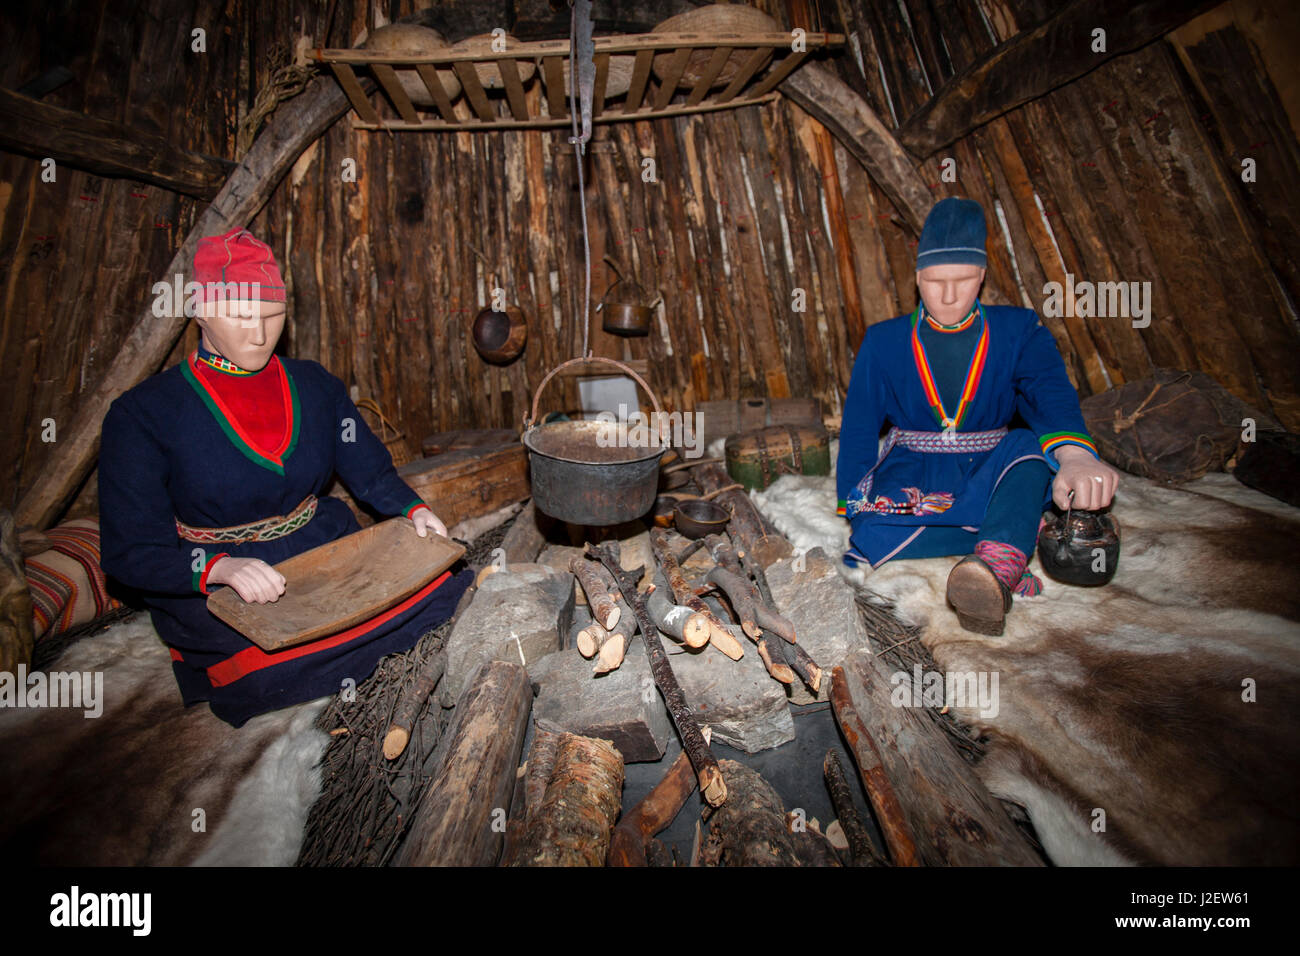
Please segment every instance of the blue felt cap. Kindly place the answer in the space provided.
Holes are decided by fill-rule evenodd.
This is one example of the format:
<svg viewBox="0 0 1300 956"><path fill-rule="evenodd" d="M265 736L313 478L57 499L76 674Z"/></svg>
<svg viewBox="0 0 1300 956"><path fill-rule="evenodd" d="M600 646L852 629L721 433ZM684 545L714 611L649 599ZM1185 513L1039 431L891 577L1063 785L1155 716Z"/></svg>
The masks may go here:
<svg viewBox="0 0 1300 956"><path fill-rule="evenodd" d="M948 264L968 264L986 268L986 229L983 208L974 200L948 197L935 204L926 219L918 245L916 269L920 270L929 266Z"/></svg>

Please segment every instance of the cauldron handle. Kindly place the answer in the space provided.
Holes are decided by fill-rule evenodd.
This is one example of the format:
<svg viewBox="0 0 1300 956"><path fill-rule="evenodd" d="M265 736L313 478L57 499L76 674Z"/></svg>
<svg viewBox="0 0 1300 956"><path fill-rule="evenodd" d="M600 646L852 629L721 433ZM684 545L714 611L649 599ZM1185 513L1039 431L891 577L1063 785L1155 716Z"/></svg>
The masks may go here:
<svg viewBox="0 0 1300 956"><path fill-rule="evenodd" d="M654 409L657 428L662 426L662 413L656 395L644 380L630 367L614 359L602 356L591 356L584 358L575 358L562 363L548 373L535 391L530 416L524 420L525 431L532 429L537 421L539 399L542 391L552 378L563 369L580 363L601 362L615 366L634 379L649 396Z"/></svg>

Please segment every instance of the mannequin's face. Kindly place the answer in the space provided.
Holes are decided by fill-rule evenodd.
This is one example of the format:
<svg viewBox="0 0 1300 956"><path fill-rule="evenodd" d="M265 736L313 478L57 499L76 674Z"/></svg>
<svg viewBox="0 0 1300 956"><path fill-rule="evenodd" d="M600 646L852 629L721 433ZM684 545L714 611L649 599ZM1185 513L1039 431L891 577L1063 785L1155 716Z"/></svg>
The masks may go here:
<svg viewBox="0 0 1300 956"><path fill-rule="evenodd" d="M927 311L934 320L944 325L957 325L969 314L985 276L986 269L967 264L947 264L927 267L916 272L918 288Z"/></svg>
<svg viewBox="0 0 1300 956"><path fill-rule="evenodd" d="M242 368L251 371L260 371L270 360L283 329L286 315L285 303L253 301L217 301L206 303L197 318L205 348L221 355Z"/></svg>

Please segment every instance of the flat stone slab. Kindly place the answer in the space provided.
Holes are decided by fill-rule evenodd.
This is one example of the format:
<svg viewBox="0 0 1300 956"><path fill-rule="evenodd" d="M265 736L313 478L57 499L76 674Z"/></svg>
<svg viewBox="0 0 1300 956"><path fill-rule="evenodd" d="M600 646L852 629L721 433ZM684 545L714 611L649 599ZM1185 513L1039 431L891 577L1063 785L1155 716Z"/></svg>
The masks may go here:
<svg viewBox="0 0 1300 956"><path fill-rule="evenodd" d="M774 748L795 739L794 725L784 687L768 675L755 646L737 627L731 627L732 633L745 649L745 656L735 662L710 646L697 650L687 650L671 641L664 642L674 673L699 723L712 729L713 739L748 753Z"/></svg>
<svg viewBox="0 0 1300 956"><path fill-rule="evenodd" d="M798 678L790 687L790 701L800 704L829 700L830 671L855 649L869 646L866 628L855 600L853 588L840 574L833 559L818 546L803 554L781 559L766 569L765 573L778 611L792 622L798 642L825 672L816 698Z"/></svg>
<svg viewBox="0 0 1300 956"><path fill-rule="evenodd" d="M662 758L668 740L674 733L668 714L653 679L643 643L636 637L629 648L624 662L619 668L604 675L593 676L593 662L585 659L573 648L548 655L528 666L529 678L541 688L534 702L533 716L540 726L612 741L626 762L656 761Z"/></svg>
<svg viewBox="0 0 1300 956"><path fill-rule="evenodd" d="M458 699L466 681L483 662L494 660L522 662L526 666L560 649L562 638L568 634L574 611L572 574L535 564L509 564L503 569L484 578L469 604L453 627L446 646L447 666L440 695L443 699Z"/></svg>

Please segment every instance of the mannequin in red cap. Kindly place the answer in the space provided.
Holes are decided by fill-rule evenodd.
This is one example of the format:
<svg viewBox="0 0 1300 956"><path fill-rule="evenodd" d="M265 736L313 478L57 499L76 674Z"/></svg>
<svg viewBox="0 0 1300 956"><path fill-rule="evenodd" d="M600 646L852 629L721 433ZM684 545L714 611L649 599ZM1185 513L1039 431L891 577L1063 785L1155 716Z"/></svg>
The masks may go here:
<svg viewBox="0 0 1300 956"><path fill-rule="evenodd" d="M238 727L255 714L328 694L368 676L382 655L406 649L451 615L473 572L446 573L394 608L340 634L275 653L265 653L207 611L206 596L213 585L228 585L246 602L274 602L285 592L285 581L272 565L360 528L345 503L322 493L336 473L356 498L382 515L407 515L420 535L447 534L443 523L396 473L389 453L359 415L343 383L318 364L274 355L286 316L285 289L271 249L244 229L236 230L200 240L192 274L203 293L189 300L201 331L201 344L182 363L147 380L115 400L104 420L99 471L103 569L141 595L172 654L174 671L186 704L208 699L215 714Z"/></svg>

